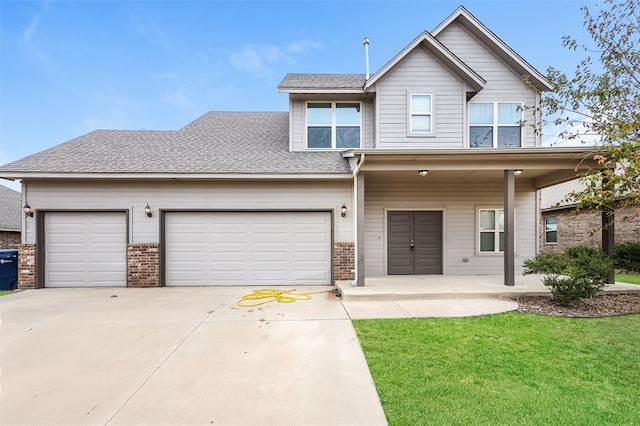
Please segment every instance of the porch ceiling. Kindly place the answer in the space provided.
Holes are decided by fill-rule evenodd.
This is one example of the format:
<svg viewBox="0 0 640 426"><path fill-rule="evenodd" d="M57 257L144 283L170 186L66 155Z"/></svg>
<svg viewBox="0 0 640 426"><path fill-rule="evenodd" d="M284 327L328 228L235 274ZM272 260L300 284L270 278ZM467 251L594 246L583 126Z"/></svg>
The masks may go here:
<svg viewBox="0 0 640 426"><path fill-rule="evenodd" d="M399 181L422 180L426 182L443 181L503 181L504 170L520 170L524 172L515 178L532 180L535 190L573 179L587 170L602 168L593 159L593 147L571 147L569 148L541 148L456 150L355 150L343 155L356 157L363 162L360 169L368 178ZM429 170L428 175L423 177L417 173L421 170Z"/></svg>

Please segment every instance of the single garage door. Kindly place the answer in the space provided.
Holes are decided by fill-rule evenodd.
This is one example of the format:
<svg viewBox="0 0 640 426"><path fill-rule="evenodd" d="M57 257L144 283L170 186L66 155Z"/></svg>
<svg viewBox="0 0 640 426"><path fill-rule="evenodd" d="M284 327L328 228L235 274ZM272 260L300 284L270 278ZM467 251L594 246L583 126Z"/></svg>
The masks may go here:
<svg viewBox="0 0 640 426"><path fill-rule="evenodd" d="M286 285L323 285L331 283L331 215L327 212L166 212L165 217L165 264L165 285L172 286L248 285L255 286Z"/></svg>
<svg viewBox="0 0 640 426"><path fill-rule="evenodd" d="M122 212L45 212L45 287L126 286L126 249L127 237L126 214Z"/></svg>

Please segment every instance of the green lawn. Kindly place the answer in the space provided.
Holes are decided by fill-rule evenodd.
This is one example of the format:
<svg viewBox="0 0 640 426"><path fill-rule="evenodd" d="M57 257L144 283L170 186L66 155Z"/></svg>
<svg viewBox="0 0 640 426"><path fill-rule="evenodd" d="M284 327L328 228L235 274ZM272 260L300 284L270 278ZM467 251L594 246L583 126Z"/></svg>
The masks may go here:
<svg viewBox="0 0 640 426"><path fill-rule="evenodd" d="M640 425L640 315L593 319L570 319L512 312L504 314L471 318L447 319L358 320L354 323L390 425L607 425Z"/></svg>
<svg viewBox="0 0 640 426"><path fill-rule="evenodd" d="M640 274L626 273L616 273L616 281L621 282L636 284L640 284Z"/></svg>
<svg viewBox="0 0 640 426"><path fill-rule="evenodd" d="M0 290L0 296L4 296L5 295L15 293L11 290Z"/></svg>

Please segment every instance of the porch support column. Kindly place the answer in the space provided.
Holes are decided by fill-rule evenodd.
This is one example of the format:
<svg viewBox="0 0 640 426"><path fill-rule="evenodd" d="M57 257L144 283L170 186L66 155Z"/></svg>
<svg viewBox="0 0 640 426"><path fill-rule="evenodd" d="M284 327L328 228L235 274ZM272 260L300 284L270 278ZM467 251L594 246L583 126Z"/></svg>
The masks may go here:
<svg viewBox="0 0 640 426"><path fill-rule="evenodd" d="M612 205L602 207L602 250L605 255L609 256L612 254L615 242L615 225L614 221L615 217L614 208ZM607 278L607 284L615 284L615 266L612 264L609 270Z"/></svg>
<svg viewBox="0 0 640 426"><path fill-rule="evenodd" d="M515 246L514 242L515 194L515 183L514 170L505 170L504 173L504 284L508 286L515 286Z"/></svg>
<svg viewBox="0 0 640 426"><path fill-rule="evenodd" d="M365 207L364 203L365 187L364 173L360 172L355 178L356 188L355 192L356 198L356 213L355 230L356 240L355 244L356 260L356 286L365 286L365 258L364 254L365 244L364 242L365 238L364 226L365 218Z"/></svg>

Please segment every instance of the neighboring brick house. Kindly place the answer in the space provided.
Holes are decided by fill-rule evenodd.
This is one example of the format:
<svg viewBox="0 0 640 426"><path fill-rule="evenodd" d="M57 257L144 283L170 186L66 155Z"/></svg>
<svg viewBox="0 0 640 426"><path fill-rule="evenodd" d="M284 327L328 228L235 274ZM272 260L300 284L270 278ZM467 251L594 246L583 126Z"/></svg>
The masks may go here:
<svg viewBox="0 0 640 426"><path fill-rule="evenodd" d="M22 215L21 194L0 184L0 249L17 249L21 242L21 227Z"/></svg>
<svg viewBox="0 0 640 426"><path fill-rule="evenodd" d="M600 167L589 159L590 147L544 148L533 127L541 118L522 105L540 105L540 92L553 89L545 78L462 6L430 32L422 32L377 72L362 74L287 74L277 88L289 97L288 112L209 112L176 131L98 130L1 167L0 177L22 180L27 203L36 214L26 219L19 283L20 288L91 286L330 285L341 279L365 286L367 276L448 274L452 275L503 274L505 283L511 286L525 259L536 256L537 190L573 178L583 170Z"/></svg>
<svg viewBox="0 0 640 426"><path fill-rule="evenodd" d="M541 190L541 206L539 242L539 253L561 252L568 247L578 245L586 245L601 248L602 242L602 214L600 210L582 210L578 213L575 209L575 205L566 201L567 194L580 189L580 184L576 179ZM628 208L616 209L614 222L615 236L615 243L620 243L632 241L640 241L640 208Z"/></svg>

